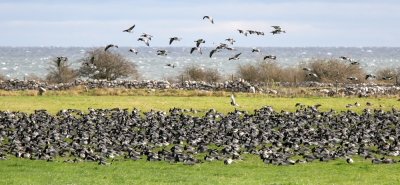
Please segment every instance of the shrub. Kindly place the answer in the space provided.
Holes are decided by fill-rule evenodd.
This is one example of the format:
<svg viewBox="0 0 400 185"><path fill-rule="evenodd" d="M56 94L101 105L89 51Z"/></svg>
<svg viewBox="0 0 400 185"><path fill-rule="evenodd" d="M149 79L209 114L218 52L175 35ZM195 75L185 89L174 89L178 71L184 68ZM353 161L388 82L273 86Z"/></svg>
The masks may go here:
<svg viewBox="0 0 400 185"><path fill-rule="evenodd" d="M281 67L276 61L262 61L254 64L250 64L240 65L237 71L237 75L241 78L247 81L252 82L293 82L297 81L298 82L304 80L304 76L301 70L297 68L290 67L286 68Z"/></svg>
<svg viewBox="0 0 400 185"><path fill-rule="evenodd" d="M0 75L0 81L5 81L9 79L5 76L6 75L1 74Z"/></svg>
<svg viewBox="0 0 400 185"><path fill-rule="evenodd" d="M51 61L49 69L48 68L49 72L46 76L46 80L50 83L66 83L74 81L78 75L78 72L70 67L70 63L69 65L68 60L66 57L57 57Z"/></svg>
<svg viewBox="0 0 400 185"><path fill-rule="evenodd" d="M197 66L189 66L184 69L183 73L178 76L178 78L182 78L182 76L187 79L193 80L196 81L203 81L211 83L220 81L222 78L221 74L217 71L219 70L208 68L201 68Z"/></svg>
<svg viewBox="0 0 400 185"><path fill-rule="evenodd" d="M88 52L86 57L80 60L82 64L79 70L79 74L83 77L86 77L94 79L101 79L114 80L120 78L126 78L130 77L135 79L139 78L139 74L136 68L136 65L119 54L106 51L102 48L98 48Z"/></svg>
<svg viewBox="0 0 400 185"><path fill-rule="evenodd" d="M353 81L358 83L365 81L365 73L363 69L358 65L353 65L345 61L340 60L336 59L316 59L308 63L308 67L312 70L311 72L316 74L319 77L317 78L307 75L310 72L306 71L303 72L306 80L310 80L322 82L334 82L336 81L345 83L351 81L347 78L351 77L355 77L359 80Z"/></svg>
<svg viewBox="0 0 400 185"><path fill-rule="evenodd" d="M379 69L378 69L375 74L376 74L376 80L380 81L391 82L395 81L397 76L399 76L399 72L400 72L399 68L396 68L387 67Z"/></svg>
<svg viewBox="0 0 400 185"><path fill-rule="evenodd" d="M45 81L45 79L42 79L44 78L38 76L35 74L30 74L26 76L25 75L24 80L28 80L29 82L29 80L40 81Z"/></svg>

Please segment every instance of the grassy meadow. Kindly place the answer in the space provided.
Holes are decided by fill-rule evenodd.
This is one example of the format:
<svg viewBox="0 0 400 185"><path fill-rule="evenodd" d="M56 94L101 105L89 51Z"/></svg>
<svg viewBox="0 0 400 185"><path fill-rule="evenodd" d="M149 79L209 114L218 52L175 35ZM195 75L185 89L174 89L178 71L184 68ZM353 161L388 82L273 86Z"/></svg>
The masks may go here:
<svg viewBox="0 0 400 185"><path fill-rule="evenodd" d="M370 160L354 157L355 163L350 165L343 159L327 162L316 162L291 166L278 166L266 165L256 156L245 155L243 161L238 161L228 167L220 161L189 166L181 164L170 164L166 162L155 162L123 160L115 161L109 166L100 166L92 162L72 163L62 163L63 159L58 159L54 162L36 161L14 158L10 156L8 160L0 161L0 184L400 184L400 178L397 173L400 169L400 164L388 165L372 165ZM123 95L123 96L80 94L75 94L68 92L49 93L44 96L37 96L24 92L14 92L14 94L0 96L0 110L32 112L36 109L45 109L54 114L62 109L74 108L86 111L89 107L94 108L138 108L143 111L148 111L152 109L167 111L171 108L176 107L187 109L191 108L202 111L212 108L224 113L235 110L230 104L230 93L221 93L217 95L197 96L187 96L147 94ZM387 98L307 97L308 98L274 97L238 93L236 98L241 110L252 111L266 105L271 106L277 111L283 110L290 111L295 111L295 103L301 103L308 105L322 104L320 110L324 111L332 109L339 111L347 111L346 105L358 102L362 106L349 109L359 112L366 107L366 101L374 104L369 108L381 108L387 110L393 108L400 108L400 102L395 97Z"/></svg>

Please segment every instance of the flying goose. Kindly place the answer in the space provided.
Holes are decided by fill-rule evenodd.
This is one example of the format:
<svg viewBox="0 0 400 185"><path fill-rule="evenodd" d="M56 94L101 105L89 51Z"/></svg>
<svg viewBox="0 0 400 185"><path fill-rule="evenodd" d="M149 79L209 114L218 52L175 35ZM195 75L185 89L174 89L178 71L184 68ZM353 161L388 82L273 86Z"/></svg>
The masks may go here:
<svg viewBox="0 0 400 185"><path fill-rule="evenodd" d="M132 48L128 50L130 51L129 52L135 53L137 56L138 51L136 49Z"/></svg>
<svg viewBox="0 0 400 185"><path fill-rule="evenodd" d="M366 80L373 78L376 78L376 76L372 74L369 74L365 75L365 77Z"/></svg>
<svg viewBox="0 0 400 185"><path fill-rule="evenodd" d="M113 47L118 48L118 46L116 45L110 44L105 47L105 50L106 52L109 48Z"/></svg>
<svg viewBox="0 0 400 185"><path fill-rule="evenodd" d="M125 32L131 33L133 29L135 26L134 24L133 26L132 26L129 28L125 30L122 31Z"/></svg>
<svg viewBox="0 0 400 185"><path fill-rule="evenodd" d="M196 47L199 47L201 43L205 43L205 40L203 39L199 39L193 42L196 42Z"/></svg>
<svg viewBox="0 0 400 185"><path fill-rule="evenodd" d="M173 64L168 63L168 64L165 65L169 67L175 68L176 66Z"/></svg>
<svg viewBox="0 0 400 185"><path fill-rule="evenodd" d="M169 45L171 45L173 41L180 41L181 39L182 38L175 37L171 37L169 43Z"/></svg>
<svg viewBox="0 0 400 185"><path fill-rule="evenodd" d="M139 37L137 41L143 41L147 46L151 46L149 44L149 40L151 40L146 37L140 37L140 39Z"/></svg>
<svg viewBox="0 0 400 185"><path fill-rule="evenodd" d="M237 42L232 38L228 38L224 40L228 41L231 45L233 45L234 42Z"/></svg>
<svg viewBox="0 0 400 185"><path fill-rule="evenodd" d="M256 52L260 52L260 49L256 48L253 48L252 51L252 53Z"/></svg>
<svg viewBox="0 0 400 185"><path fill-rule="evenodd" d="M318 78L318 75L315 73L308 73L307 75L311 77Z"/></svg>
<svg viewBox="0 0 400 185"><path fill-rule="evenodd" d="M277 57L273 55L266 55L268 56L264 56L264 60L269 59L276 60Z"/></svg>
<svg viewBox="0 0 400 185"><path fill-rule="evenodd" d="M347 79L353 81L357 81L359 79L356 77L350 76L352 77L347 77Z"/></svg>
<svg viewBox="0 0 400 185"><path fill-rule="evenodd" d="M240 55L242 54L240 53L239 53L235 55L234 56L229 58L229 60L238 60Z"/></svg>
<svg viewBox="0 0 400 185"><path fill-rule="evenodd" d="M215 53L221 51L217 49L213 49L213 51L212 49L209 55L210 58L212 58L212 55Z"/></svg>
<svg viewBox="0 0 400 185"><path fill-rule="evenodd" d="M203 20L205 19L209 19L209 20L213 25L214 23L213 18L210 16L205 16L204 15Z"/></svg>
<svg viewBox="0 0 400 185"><path fill-rule="evenodd" d="M382 80L391 80L392 78L392 76L386 76L382 77Z"/></svg>
<svg viewBox="0 0 400 185"><path fill-rule="evenodd" d="M201 55L202 53L202 51L200 47L192 47L190 53L191 55L196 49Z"/></svg>
<svg viewBox="0 0 400 185"><path fill-rule="evenodd" d="M270 26L274 28L274 30L270 32L274 35L277 34L286 33L286 31L282 30L283 29L279 26Z"/></svg>
<svg viewBox="0 0 400 185"><path fill-rule="evenodd" d="M157 50L157 55L166 56L167 55L167 51L163 49L161 50Z"/></svg>
<svg viewBox="0 0 400 185"><path fill-rule="evenodd" d="M145 33L141 33L143 34L139 37L143 37L149 39L147 40L151 40L151 39L153 36L149 34Z"/></svg>

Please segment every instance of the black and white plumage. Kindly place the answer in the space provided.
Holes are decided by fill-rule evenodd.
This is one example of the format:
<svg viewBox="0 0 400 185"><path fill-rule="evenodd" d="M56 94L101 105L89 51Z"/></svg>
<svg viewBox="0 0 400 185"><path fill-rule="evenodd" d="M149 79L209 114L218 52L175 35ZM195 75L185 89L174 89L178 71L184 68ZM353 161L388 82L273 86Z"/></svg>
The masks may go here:
<svg viewBox="0 0 400 185"><path fill-rule="evenodd" d="M171 63L167 64L166 65L166 66L174 68L177 67L173 64L169 64Z"/></svg>
<svg viewBox="0 0 400 185"><path fill-rule="evenodd" d="M235 98L233 94L232 93L230 98L231 100L230 104L233 106L239 106L239 104L237 104Z"/></svg>
<svg viewBox="0 0 400 185"><path fill-rule="evenodd" d="M182 38L175 37L171 37L169 43L170 46L174 41L180 41L181 39Z"/></svg>
<svg viewBox="0 0 400 185"><path fill-rule="evenodd" d="M229 60L238 60L240 55L242 54L240 53L239 53L235 55L234 56L229 58Z"/></svg>
<svg viewBox="0 0 400 185"><path fill-rule="evenodd" d="M221 51L217 49L214 49L210 51L209 57L210 57L211 59L214 54L215 53Z"/></svg>
<svg viewBox="0 0 400 185"><path fill-rule="evenodd" d="M157 50L157 55L164 56L168 55L167 54L167 51L163 49L159 50Z"/></svg>
<svg viewBox="0 0 400 185"><path fill-rule="evenodd" d="M275 60L277 59L277 57L273 55L266 55L268 56L264 56L264 60L268 59Z"/></svg>
<svg viewBox="0 0 400 185"><path fill-rule="evenodd" d="M148 46L150 46L149 41L151 40L146 37L140 37L139 39L138 37L138 41L142 41Z"/></svg>
<svg viewBox="0 0 400 185"><path fill-rule="evenodd" d="M112 47L118 48L118 46L113 44L110 44L105 47L105 51L106 51Z"/></svg>
<svg viewBox="0 0 400 185"><path fill-rule="evenodd" d="M346 56L340 56L339 58L343 60L350 61L352 59Z"/></svg>
<svg viewBox="0 0 400 185"><path fill-rule="evenodd" d="M203 20L206 19L208 19L213 25L214 23L214 21L212 17L210 16L205 16L204 15Z"/></svg>
<svg viewBox="0 0 400 185"><path fill-rule="evenodd" d="M149 39L147 40L151 40L153 36L149 34L145 33L141 33L143 34L139 37L143 37Z"/></svg>
<svg viewBox="0 0 400 185"><path fill-rule="evenodd" d="M243 34L243 35L247 36L248 32L241 29L237 29L237 32L238 30L239 34Z"/></svg>
<svg viewBox="0 0 400 185"><path fill-rule="evenodd" d="M354 160L352 158L348 157L347 156L346 161L348 164L353 164L354 162Z"/></svg>
<svg viewBox="0 0 400 185"><path fill-rule="evenodd" d="M382 77L382 80L392 80L393 77L391 76L386 76Z"/></svg>
<svg viewBox="0 0 400 185"><path fill-rule="evenodd" d="M128 50L130 51L128 52L131 52L137 55L138 51L136 49L132 48Z"/></svg>
<svg viewBox="0 0 400 185"><path fill-rule="evenodd" d="M62 63L64 60L64 62L68 61L68 58L63 56L60 56L56 57L57 68L58 67L62 66L61 65L61 61Z"/></svg>
<svg viewBox="0 0 400 185"><path fill-rule="evenodd" d="M199 39L193 42L196 42L196 47L199 47L201 43L205 43L205 40L203 39Z"/></svg>
<svg viewBox="0 0 400 185"><path fill-rule="evenodd" d="M315 73L308 73L307 75L311 77L318 78L318 75Z"/></svg>
<svg viewBox="0 0 400 185"><path fill-rule="evenodd" d="M232 38L228 38L224 40L228 41L232 46L234 42L235 42L237 41Z"/></svg>
<svg viewBox="0 0 400 185"><path fill-rule="evenodd" d="M281 30L283 29L279 26L270 26L274 28L274 30L270 32L274 35L277 34L286 33L286 31L285 30Z"/></svg>
<svg viewBox="0 0 400 185"><path fill-rule="evenodd" d="M306 67L305 67L303 68L302 69L302 70L307 71L311 71L311 69Z"/></svg>
<svg viewBox="0 0 400 185"><path fill-rule="evenodd" d="M192 47L190 51L190 55L191 54L196 50L201 54L202 54L202 51L200 47Z"/></svg>
<svg viewBox="0 0 400 185"><path fill-rule="evenodd" d="M135 25L134 25L129 28L125 30L122 31L125 32L132 33L132 32L135 27Z"/></svg>
<svg viewBox="0 0 400 185"><path fill-rule="evenodd" d="M359 79L356 77L350 76L352 77L347 77L347 79L353 81L357 81Z"/></svg>
<svg viewBox="0 0 400 185"><path fill-rule="evenodd" d="M252 51L252 53L256 52L260 52L261 50L257 48L253 48Z"/></svg>

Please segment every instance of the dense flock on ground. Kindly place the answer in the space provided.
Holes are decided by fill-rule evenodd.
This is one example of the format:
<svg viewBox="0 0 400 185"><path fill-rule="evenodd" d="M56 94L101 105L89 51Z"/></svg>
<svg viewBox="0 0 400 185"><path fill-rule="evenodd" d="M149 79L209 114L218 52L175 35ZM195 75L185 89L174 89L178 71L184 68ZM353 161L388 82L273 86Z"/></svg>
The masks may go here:
<svg viewBox="0 0 400 185"><path fill-rule="evenodd" d="M136 109L89 109L87 113L74 109L61 110L54 116L43 110L38 110L31 114L20 112L0 111L0 159L7 159L11 156L35 160L60 161L68 162L93 161L103 164L109 164L116 160L135 160L144 159L148 161L165 161L171 163L183 163L189 165L214 161L224 161L225 165L246 160L246 154L259 156L261 162L274 165L291 165L316 161L345 160L352 164L351 156L361 156L375 164L386 163L397 163L394 157L400 155L400 139L399 120L400 112L395 109L389 111L365 109L361 114L350 111L337 112L333 110L326 112L318 112L319 105L307 106L299 104L296 112L275 112L272 107L266 106L256 110L252 113L237 110L224 114L211 109L198 115L198 110L173 108L167 112L159 111L142 112Z"/></svg>

